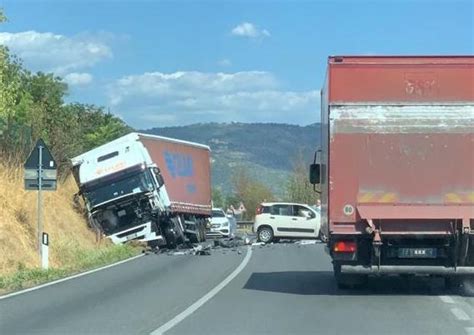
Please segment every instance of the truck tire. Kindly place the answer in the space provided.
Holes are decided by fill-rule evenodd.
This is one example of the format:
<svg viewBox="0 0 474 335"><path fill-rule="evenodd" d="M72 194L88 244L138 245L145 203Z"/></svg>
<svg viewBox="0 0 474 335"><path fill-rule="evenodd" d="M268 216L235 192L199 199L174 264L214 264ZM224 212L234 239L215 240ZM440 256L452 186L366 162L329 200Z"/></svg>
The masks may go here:
<svg viewBox="0 0 474 335"><path fill-rule="evenodd" d="M201 241L204 242L206 241L206 226L205 221L200 221L200 226L199 224L201 236Z"/></svg>
<svg viewBox="0 0 474 335"><path fill-rule="evenodd" d="M197 234L188 234L189 240L192 243L198 243L200 242L199 233Z"/></svg>
<svg viewBox="0 0 474 335"><path fill-rule="evenodd" d="M173 231L172 232L170 227L168 227L165 229L165 233L166 245L168 249L176 249L177 245L176 237L174 232Z"/></svg>
<svg viewBox="0 0 474 335"><path fill-rule="evenodd" d="M350 274L345 273L341 273L341 264L334 264L334 273L336 281L337 287L340 289L361 289L367 286L368 282L368 275Z"/></svg>
<svg viewBox="0 0 474 335"><path fill-rule="evenodd" d="M474 297L474 276L464 276L460 278L460 283L461 293L463 296L470 297Z"/></svg>
<svg viewBox="0 0 474 335"><path fill-rule="evenodd" d="M445 289L449 291L452 291L457 292L460 288L460 281L457 277L453 276L448 276L444 278Z"/></svg>

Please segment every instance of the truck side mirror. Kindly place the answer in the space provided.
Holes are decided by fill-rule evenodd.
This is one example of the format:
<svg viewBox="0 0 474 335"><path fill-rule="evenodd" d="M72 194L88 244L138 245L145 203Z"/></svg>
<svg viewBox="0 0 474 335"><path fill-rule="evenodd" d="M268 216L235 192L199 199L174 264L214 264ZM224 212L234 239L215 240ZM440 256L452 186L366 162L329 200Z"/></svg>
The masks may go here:
<svg viewBox="0 0 474 335"><path fill-rule="evenodd" d="M316 163L314 163L310 165L310 183L314 185L316 184L320 184L321 182L321 165Z"/></svg>

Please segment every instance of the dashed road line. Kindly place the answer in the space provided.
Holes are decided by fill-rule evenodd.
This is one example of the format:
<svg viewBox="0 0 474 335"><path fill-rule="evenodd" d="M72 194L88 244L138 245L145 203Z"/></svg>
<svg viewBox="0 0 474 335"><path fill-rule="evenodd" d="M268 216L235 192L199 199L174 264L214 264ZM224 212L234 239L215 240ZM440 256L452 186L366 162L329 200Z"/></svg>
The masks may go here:
<svg viewBox="0 0 474 335"><path fill-rule="evenodd" d="M220 283L205 295L198 300L182 312L155 330L149 335L159 335L163 334L174 327L182 321L193 313L211 299L233 280L246 266L251 258L252 252L252 248L248 246L246 256L238 267L228 276Z"/></svg>
<svg viewBox="0 0 474 335"><path fill-rule="evenodd" d="M467 321L471 320L470 316L460 308L456 307L452 307L454 308L451 308L451 312L458 320L463 321Z"/></svg>

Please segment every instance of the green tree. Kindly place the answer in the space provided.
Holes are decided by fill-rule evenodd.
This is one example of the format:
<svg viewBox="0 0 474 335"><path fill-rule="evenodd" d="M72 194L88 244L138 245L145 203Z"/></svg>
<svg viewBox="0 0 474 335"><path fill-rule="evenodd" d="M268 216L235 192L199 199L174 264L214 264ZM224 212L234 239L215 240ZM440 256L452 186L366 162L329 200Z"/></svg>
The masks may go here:
<svg viewBox="0 0 474 335"><path fill-rule="evenodd" d="M51 149L58 163L60 172L69 172L69 161L71 157L98 146L130 132L132 129L120 119L107 112L103 108L92 105L86 105L78 103L65 104L64 100L68 92L68 86L61 78L50 73L37 72L33 74L23 67L22 62L15 56L10 54L6 47L0 45L0 153L2 160L17 164L23 161L30 150L32 143L39 138L43 138ZM0 23L7 19L0 8Z"/></svg>
<svg viewBox="0 0 474 335"><path fill-rule="evenodd" d="M286 187L286 192L287 200L291 202L302 203L312 205L314 205L319 197L319 195L313 190L313 186L309 182L309 175L308 164L306 164L303 154L300 152L294 159L293 169L292 173L289 178Z"/></svg>
<svg viewBox="0 0 474 335"><path fill-rule="evenodd" d="M4 162L9 162L13 163L21 160L24 154L28 150L31 140L31 129L25 123L27 111L31 110L32 102L31 96L23 88L23 79L26 74L20 62L15 56L11 56L7 48L0 46L0 152Z"/></svg>
<svg viewBox="0 0 474 335"><path fill-rule="evenodd" d="M232 180L235 196L242 201L247 210L244 215L244 219L251 220L254 218L257 206L262 202L267 201L271 201L274 197L270 188L266 185L258 181L250 175L249 171L246 168L242 167L237 169Z"/></svg>
<svg viewBox="0 0 474 335"><path fill-rule="evenodd" d="M225 210L225 199L223 195L222 191L220 187L215 187L217 188L212 188L212 201L213 207L222 208Z"/></svg>

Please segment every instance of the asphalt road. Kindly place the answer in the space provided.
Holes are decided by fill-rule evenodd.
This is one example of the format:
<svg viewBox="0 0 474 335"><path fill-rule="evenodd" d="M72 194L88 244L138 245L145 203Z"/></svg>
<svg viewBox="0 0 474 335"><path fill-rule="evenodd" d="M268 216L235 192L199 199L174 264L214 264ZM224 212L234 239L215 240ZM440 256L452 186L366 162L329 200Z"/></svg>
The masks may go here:
<svg viewBox="0 0 474 335"><path fill-rule="evenodd" d="M172 324L166 334L409 334L474 334L474 298L461 297L444 291L440 281L420 279L406 281L399 278L373 278L367 289L343 291L336 289L332 275L330 262L321 245L274 244L262 247L254 246L250 256L246 247L239 248L240 252L229 249L214 250L211 256L185 256L148 255L108 269L20 295L0 300L0 334L149 334L163 326ZM175 317L184 311L189 311L190 305L194 313L181 314L177 323ZM221 282L232 274L232 278L225 287ZM223 289L216 293L216 286Z"/></svg>

